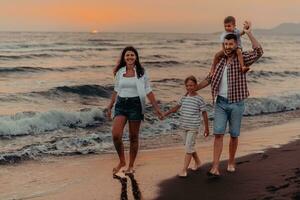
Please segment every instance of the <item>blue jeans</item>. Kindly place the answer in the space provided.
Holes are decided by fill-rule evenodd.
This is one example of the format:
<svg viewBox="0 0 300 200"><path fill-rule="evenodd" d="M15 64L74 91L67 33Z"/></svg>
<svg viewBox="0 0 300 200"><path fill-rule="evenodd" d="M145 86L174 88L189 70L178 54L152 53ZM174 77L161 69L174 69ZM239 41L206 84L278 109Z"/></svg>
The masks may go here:
<svg viewBox="0 0 300 200"><path fill-rule="evenodd" d="M227 99L221 96L218 96L217 99L214 110L214 121L213 126L215 135L220 134L225 134L227 123L228 121L229 123L229 132L232 137L238 137L240 134L240 130L242 118L245 107L244 102L243 100L238 102L233 103L229 103Z"/></svg>

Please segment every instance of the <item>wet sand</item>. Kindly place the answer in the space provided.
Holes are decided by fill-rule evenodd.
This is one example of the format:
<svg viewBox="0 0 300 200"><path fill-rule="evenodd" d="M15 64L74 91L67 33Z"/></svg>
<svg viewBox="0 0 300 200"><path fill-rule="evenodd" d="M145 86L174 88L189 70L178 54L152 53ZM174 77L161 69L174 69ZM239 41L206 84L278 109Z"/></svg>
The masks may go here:
<svg viewBox="0 0 300 200"><path fill-rule="evenodd" d="M224 172L220 178L209 178L206 174L210 167L210 165L206 165L200 170L196 172L190 172L190 176L184 180L176 177L163 181L160 186L159 196L155 199L164 200L186 200L201 199L214 200L223 199L233 200L262 199L267 200L292 199L300 199L300 161L299 157L300 151L300 140L290 143L279 148L267 150L266 152L258 154L254 154L242 157L237 160L237 166L238 170L234 173ZM225 170L228 162L224 161L220 165Z"/></svg>
<svg viewBox="0 0 300 200"><path fill-rule="evenodd" d="M218 182L210 182L204 174L210 165L204 165L203 170L196 173L190 173L189 178L182 180L176 177L177 172L182 166L184 152L182 145L152 150L143 150L139 153L136 164L136 172L134 177L133 186L129 178L120 173L125 179L118 180L113 178L111 171L117 161L116 155L101 155L58 157L49 157L39 161L29 161L19 164L0 167L0 200L24 199L47 200L70 199L74 200L91 199L120 199L123 185L123 196L128 195L128 199L133 199L132 188L137 196L141 195L143 199L199 199L202 195L204 199L216 199L225 195L233 195L228 199L259 199L275 197L288 194L291 198L299 194L299 156L300 150L299 143L300 133L299 118L287 123L243 132L241 137L237 156L242 157L238 161L238 171L234 174L226 174L224 165L222 169L223 177ZM212 161L212 144L213 140L200 138L197 147L201 159L204 164ZM224 141L223 160L228 159L228 135ZM239 197L244 193L248 195ZM263 150L276 147L267 151ZM280 146L289 143L288 145L281 147ZM241 156L252 154L246 157Z"/></svg>

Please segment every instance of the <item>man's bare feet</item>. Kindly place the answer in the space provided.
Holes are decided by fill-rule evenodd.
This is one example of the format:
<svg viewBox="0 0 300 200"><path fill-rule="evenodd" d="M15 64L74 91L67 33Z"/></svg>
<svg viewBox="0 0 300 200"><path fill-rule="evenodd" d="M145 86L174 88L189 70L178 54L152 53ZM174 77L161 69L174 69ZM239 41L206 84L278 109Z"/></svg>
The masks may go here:
<svg viewBox="0 0 300 200"><path fill-rule="evenodd" d="M250 69L250 67L244 66L242 67L241 68L242 73L245 73L249 71Z"/></svg>
<svg viewBox="0 0 300 200"><path fill-rule="evenodd" d="M215 177L219 177L220 175L220 173L218 169L213 167L214 168L209 169L211 170L207 172L207 175L210 176Z"/></svg>
<svg viewBox="0 0 300 200"><path fill-rule="evenodd" d="M228 164L227 171L230 172L235 172L236 168L235 170L235 165L233 164Z"/></svg>
<svg viewBox="0 0 300 200"><path fill-rule="evenodd" d="M127 164L124 162L125 163L121 162L117 165L117 166L113 168L113 174L114 174L118 173L121 169L121 168L125 166Z"/></svg>
<svg viewBox="0 0 300 200"><path fill-rule="evenodd" d="M187 171L186 170L182 170L178 173L178 177L183 178L187 177Z"/></svg>

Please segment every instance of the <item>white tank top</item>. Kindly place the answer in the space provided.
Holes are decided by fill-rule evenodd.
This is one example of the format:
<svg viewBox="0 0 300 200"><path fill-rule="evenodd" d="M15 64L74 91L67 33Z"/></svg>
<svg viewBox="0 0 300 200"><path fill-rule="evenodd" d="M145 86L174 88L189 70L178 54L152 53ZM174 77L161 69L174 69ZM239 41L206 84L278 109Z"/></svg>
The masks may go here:
<svg viewBox="0 0 300 200"><path fill-rule="evenodd" d="M118 95L121 97L138 97L139 95L137 89L136 81L136 77L124 77L124 76L120 78L119 85L120 90Z"/></svg>

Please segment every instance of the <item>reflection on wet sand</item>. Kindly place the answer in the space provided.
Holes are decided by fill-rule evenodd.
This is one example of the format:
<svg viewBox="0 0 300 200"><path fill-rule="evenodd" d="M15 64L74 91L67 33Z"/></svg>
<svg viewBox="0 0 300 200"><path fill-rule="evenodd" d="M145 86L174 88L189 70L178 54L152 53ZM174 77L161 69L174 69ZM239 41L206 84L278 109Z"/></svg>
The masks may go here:
<svg viewBox="0 0 300 200"><path fill-rule="evenodd" d="M142 195L137 181L132 173L124 175L126 174L122 173L118 173L113 175L113 178L119 180L119 181L121 184L121 189L120 200L126 200L128 199L127 186L128 181L127 180L127 175L129 178L131 183L131 187L133 198L136 200L142 200Z"/></svg>

